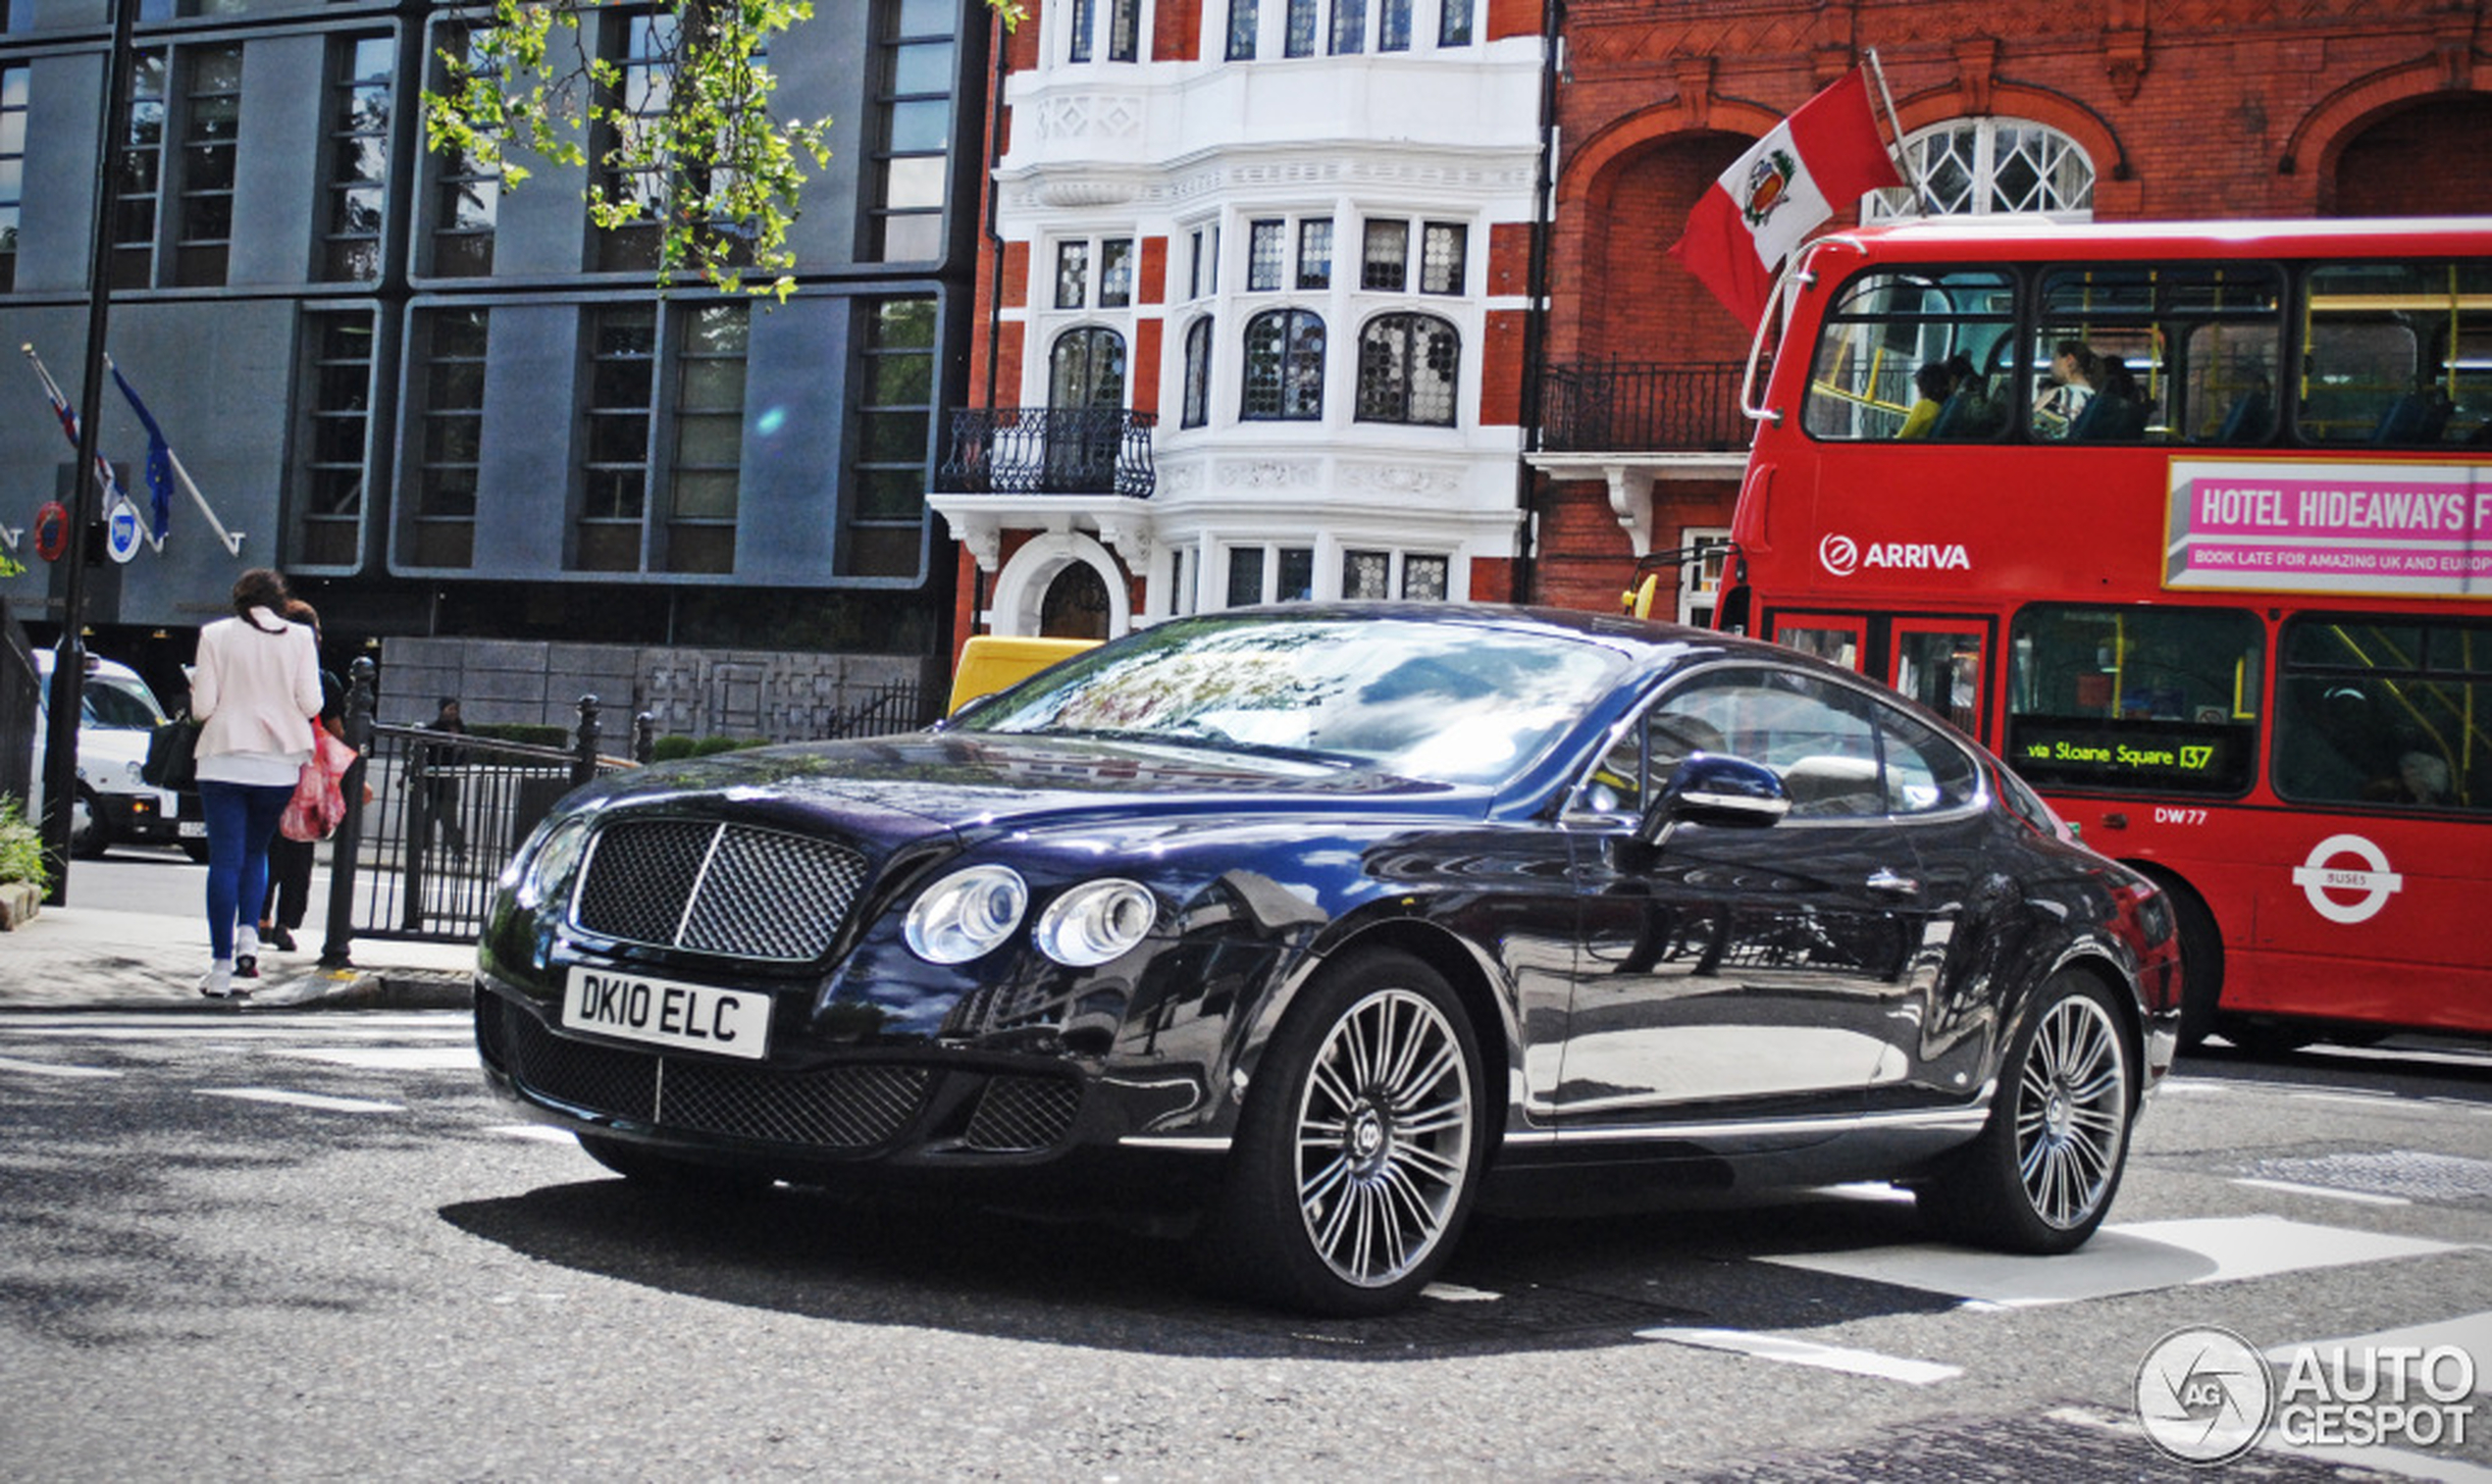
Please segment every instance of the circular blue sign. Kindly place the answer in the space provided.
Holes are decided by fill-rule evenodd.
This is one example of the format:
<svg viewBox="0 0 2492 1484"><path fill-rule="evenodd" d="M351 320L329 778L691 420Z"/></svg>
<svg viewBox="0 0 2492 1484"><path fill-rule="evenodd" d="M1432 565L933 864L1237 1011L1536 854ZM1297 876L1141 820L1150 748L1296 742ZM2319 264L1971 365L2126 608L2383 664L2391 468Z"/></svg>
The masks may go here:
<svg viewBox="0 0 2492 1484"><path fill-rule="evenodd" d="M107 552L115 562L126 564L134 557L142 537L142 528L137 508L128 500L117 502L107 519Z"/></svg>

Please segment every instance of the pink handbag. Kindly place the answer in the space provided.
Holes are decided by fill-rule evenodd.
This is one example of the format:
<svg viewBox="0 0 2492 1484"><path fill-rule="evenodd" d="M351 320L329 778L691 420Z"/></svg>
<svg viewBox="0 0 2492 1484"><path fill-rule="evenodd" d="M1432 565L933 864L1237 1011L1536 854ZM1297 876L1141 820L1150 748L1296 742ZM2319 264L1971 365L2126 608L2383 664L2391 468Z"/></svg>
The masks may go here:
<svg viewBox="0 0 2492 1484"><path fill-rule="evenodd" d="M278 829L286 838L299 842L311 842L327 838L344 817L345 807L339 781L358 756L354 750L323 729L316 729L315 758L301 766L294 792L281 817Z"/></svg>

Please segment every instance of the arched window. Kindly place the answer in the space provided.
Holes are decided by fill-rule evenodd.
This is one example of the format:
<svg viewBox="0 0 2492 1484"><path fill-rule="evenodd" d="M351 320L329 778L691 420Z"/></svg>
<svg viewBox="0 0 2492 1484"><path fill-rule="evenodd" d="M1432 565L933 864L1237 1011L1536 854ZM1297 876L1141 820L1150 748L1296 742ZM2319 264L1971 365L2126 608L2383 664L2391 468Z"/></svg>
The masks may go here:
<svg viewBox="0 0 2492 1484"><path fill-rule="evenodd" d="M1880 191L1863 202L1864 220L1886 220L1927 213L1949 216L2039 214L2065 221L2091 220L2096 169L2076 140L2048 126L2022 119L1960 119L1918 130L1904 140L1904 156L1912 176L1921 181L1925 206L1910 189Z"/></svg>
<svg viewBox="0 0 2492 1484"><path fill-rule="evenodd" d="M1245 334L1245 377L1241 412L1243 420L1321 420L1326 333L1321 316L1305 309L1279 309L1258 314L1247 323Z"/></svg>
<svg viewBox="0 0 2492 1484"><path fill-rule="evenodd" d="M1125 345L1121 334L1104 328L1086 327L1068 331L1055 340L1050 359L1049 408L1054 409L1118 409L1123 406L1126 369Z"/></svg>
<svg viewBox="0 0 2492 1484"><path fill-rule="evenodd" d="M1356 420L1450 427L1454 425L1460 355L1458 332L1450 322L1425 313L1382 314L1370 322L1360 333Z"/></svg>
<svg viewBox="0 0 2492 1484"><path fill-rule="evenodd" d="M1186 333L1183 356L1184 380L1181 407L1181 428L1204 427L1208 421L1208 402L1214 335L1214 321L1208 316L1195 321Z"/></svg>

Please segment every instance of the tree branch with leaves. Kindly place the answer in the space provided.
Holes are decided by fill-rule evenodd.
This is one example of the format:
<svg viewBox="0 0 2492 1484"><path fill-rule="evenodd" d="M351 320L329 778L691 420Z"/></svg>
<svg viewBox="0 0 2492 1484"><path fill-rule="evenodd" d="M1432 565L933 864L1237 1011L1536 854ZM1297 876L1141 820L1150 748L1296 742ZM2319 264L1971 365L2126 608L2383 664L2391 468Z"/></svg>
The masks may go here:
<svg viewBox="0 0 2492 1484"><path fill-rule="evenodd" d="M813 16L810 0L679 0L645 11L593 3L494 0L490 20L478 19L459 52L441 51L442 87L423 93L428 148L511 190L531 176L522 156L589 173L584 194L592 221L608 232L647 229L656 234L655 277L662 289L688 271L717 289L786 298L796 287L788 232L801 208L806 162L817 169L828 164L830 120L778 119L771 108L779 80L765 62L770 39ZM628 58L599 53L582 34L582 17L595 12L613 17L632 28ZM1025 17L1020 0L985 0L1008 29Z"/></svg>

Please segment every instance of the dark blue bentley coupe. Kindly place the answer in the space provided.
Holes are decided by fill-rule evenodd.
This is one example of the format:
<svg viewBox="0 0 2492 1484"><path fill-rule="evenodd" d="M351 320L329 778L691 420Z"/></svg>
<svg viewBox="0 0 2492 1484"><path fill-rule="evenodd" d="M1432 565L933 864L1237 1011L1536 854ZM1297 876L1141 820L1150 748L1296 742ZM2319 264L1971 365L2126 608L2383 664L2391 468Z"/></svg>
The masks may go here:
<svg viewBox="0 0 2492 1484"><path fill-rule="evenodd" d="M2151 882L2084 848L1996 758L1893 693L1779 645L1584 613L1438 605L1295 605L1171 620L1063 663L923 734L747 751L611 776L568 796L513 859L480 951L476 1034L491 1083L630 1180L688 1190L934 1185L1004 1203L1081 1201L1186 1230L1208 1278L1284 1305L1347 1314L1403 1304L1444 1263L1485 1183L1570 1169L1761 1186L1882 1177L1908 1187L1941 1233L2020 1253L2066 1252L2093 1234L2115 1195L2140 1100L2171 1061L2181 987L2171 912Z"/></svg>

